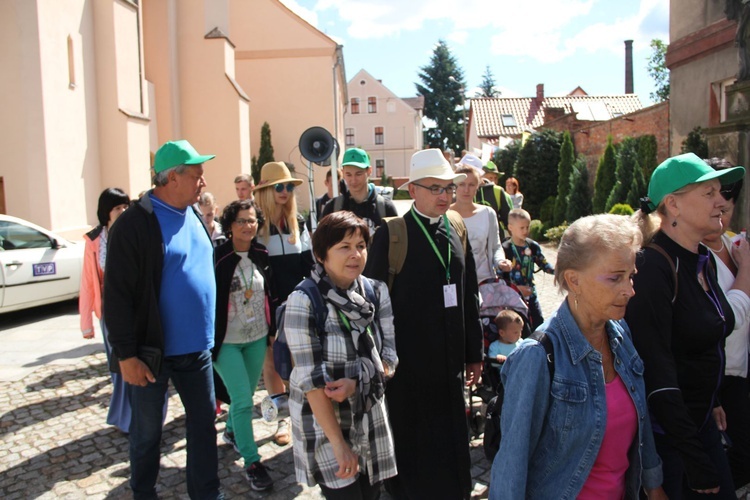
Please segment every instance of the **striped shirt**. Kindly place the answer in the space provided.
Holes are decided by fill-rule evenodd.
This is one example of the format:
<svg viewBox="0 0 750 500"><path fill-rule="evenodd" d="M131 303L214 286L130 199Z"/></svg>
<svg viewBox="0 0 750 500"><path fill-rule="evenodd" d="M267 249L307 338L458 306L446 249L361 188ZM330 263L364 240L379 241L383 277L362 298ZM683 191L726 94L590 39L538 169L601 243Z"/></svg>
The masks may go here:
<svg viewBox="0 0 750 500"><path fill-rule="evenodd" d="M329 488L339 489L355 483L356 477L341 479L335 476L338 466L332 447L315 418L305 394L311 390L324 388L326 382L344 378L358 378L359 372L358 356L349 332L345 330L333 305L327 302L328 312L325 325L326 334L321 341L316 334L315 323L309 298L302 291L295 291L289 296L286 307L285 326L288 345L295 365L290 377L289 409L292 421L293 448L297 481L312 486L320 482ZM392 435L384 399L374 404L362 422L368 429L353 429L354 421L352 410L356 395L341 403L332 401L335 414L347 442L358 456L360 469L368 473L371 484L396 475L396 462ZM372 281L379 301L378 316L373 323L376 346L389 376L393 376L397 363L392 308L386 285L379 281ZM366 437L357 442L356 436Z"/></svg>

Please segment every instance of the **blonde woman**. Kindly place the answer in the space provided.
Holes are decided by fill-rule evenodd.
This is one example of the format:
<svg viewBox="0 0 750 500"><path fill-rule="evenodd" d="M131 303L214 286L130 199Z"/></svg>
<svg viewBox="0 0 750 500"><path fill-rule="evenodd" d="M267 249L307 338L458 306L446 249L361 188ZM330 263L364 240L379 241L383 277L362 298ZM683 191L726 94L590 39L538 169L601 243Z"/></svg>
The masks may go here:
<svg viewBox="0 0 750 500"><path fill-rule="evenodd" d="M254 199L264 215L266 222L258 231L258 240L266 247L268 251L274 289L277 293L279 303L283 303L299 282L309 276L314 263L311 247L310 235L305 226L304 219L298 214L294 190L303 180L293 178L284 162L269 162L262 166L260 181L253 190ZM274 368L272 342L269 341L263 371L263 379L269 394L279 394L285 392L284 384ZM292 441L287 421L281 419L274 440L278 444L283 446ZM279 406L283 409L285 400Z"/></svg>
<svg viewBox="0 0 750 500"><path fill-rule="evenodd" d="M494 281L497 277L496 271L504 263L506 267L505 271L510 271L510 262L505 259L505 255L500 243L499 230L496 214L491 207L474 203L474 199L481 182L481 171L473 167L467 166L460 166L455 173L467 175L463 181L457 183L456 200L450 208L460 214L466 224L477 271L477 277L480 284L487 281Z"/></svg>

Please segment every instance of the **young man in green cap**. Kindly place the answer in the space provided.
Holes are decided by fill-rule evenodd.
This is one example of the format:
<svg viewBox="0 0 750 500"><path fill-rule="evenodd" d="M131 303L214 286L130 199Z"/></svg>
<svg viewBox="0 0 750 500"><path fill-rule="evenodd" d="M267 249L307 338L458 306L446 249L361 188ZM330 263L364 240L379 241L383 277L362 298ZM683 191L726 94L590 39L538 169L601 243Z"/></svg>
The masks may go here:
<svg viewBox="0 0 750 500"><path fill-rule="evenodd" d="M342 163L343 174L348 190L330 201L325 205L320 218L336 211L345 210L350 211L367 222L370 229L371 236L383 222L384 217L398 216L398 212L393 202L384 198L375 192L374 186L368 182L372 171L368 154L364 150L357 148L351 148L346 151Z"/></svg>
<svg viewBox="0 0 750 500"><path fill-rule="evenodd" d="M222 498L219 488L214 389L211 350L213 346L216 291L211 237L195 207L206 184L203 175L203 162L213 159L215 155L201 155L185 140L166 142L155 154L153 188L119 218L110 232L104 278L104 311L114 355L113 359L130 388L132 422L129 430L131 485L134 498L156 498L155 485L159 470L164 401L171 378L185 408L188 441L187 492L190 497L212 500Z"/></svg>

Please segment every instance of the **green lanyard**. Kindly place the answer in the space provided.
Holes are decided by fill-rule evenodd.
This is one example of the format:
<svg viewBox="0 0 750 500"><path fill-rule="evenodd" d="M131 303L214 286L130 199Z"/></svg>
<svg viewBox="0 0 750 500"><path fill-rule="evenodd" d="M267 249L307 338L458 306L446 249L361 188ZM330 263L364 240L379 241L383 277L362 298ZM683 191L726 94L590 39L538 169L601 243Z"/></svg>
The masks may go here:
<svg viewBox="0 0 750 500"><path fill-rule="evenodd" d="M352 331L350 323L347 317L339 310L337 310L339 317L347 330L350 332ZM371 335L370 326L368 325L366 329L366 332Z"/></svg>
<svg viewBox="0 0 750 500"><path fill-rule="evenodd" d="M434 252L446 270L446 279L448 284L450 284L450 264L451 256L450 233L450 225L447 219L447 216L443 215L443 220L448 238L448 245L447 266L433 239L429 234L420 219L414 211L414 207L412 205L411 214L431 245Z"/></svg>

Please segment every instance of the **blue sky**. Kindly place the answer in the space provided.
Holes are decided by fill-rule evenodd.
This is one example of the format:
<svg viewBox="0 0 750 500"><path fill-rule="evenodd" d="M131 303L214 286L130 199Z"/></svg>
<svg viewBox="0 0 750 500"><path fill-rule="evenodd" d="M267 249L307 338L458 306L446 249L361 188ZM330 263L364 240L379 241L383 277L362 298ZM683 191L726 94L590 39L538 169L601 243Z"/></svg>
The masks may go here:
<svg viewBox="0 0 750 500"><path fill-rule="evenodd" d="M280 0L287 6L343 46L347 78L364 68L400 97L413 97L420 67L428 64L435 44L440 39L445 39L463 72L470 98L480 82L486 67L490 67L499 89L505 97L530 97L535 95L537 83L544 83L546 96L565 95L580 85L590 95L624 94L624 40L634 39L634 89L644 105L649 105L653 83L646 70L651 40L657 38L669 43L669 0L527 0L522 2L505 0Z"/></svg>

